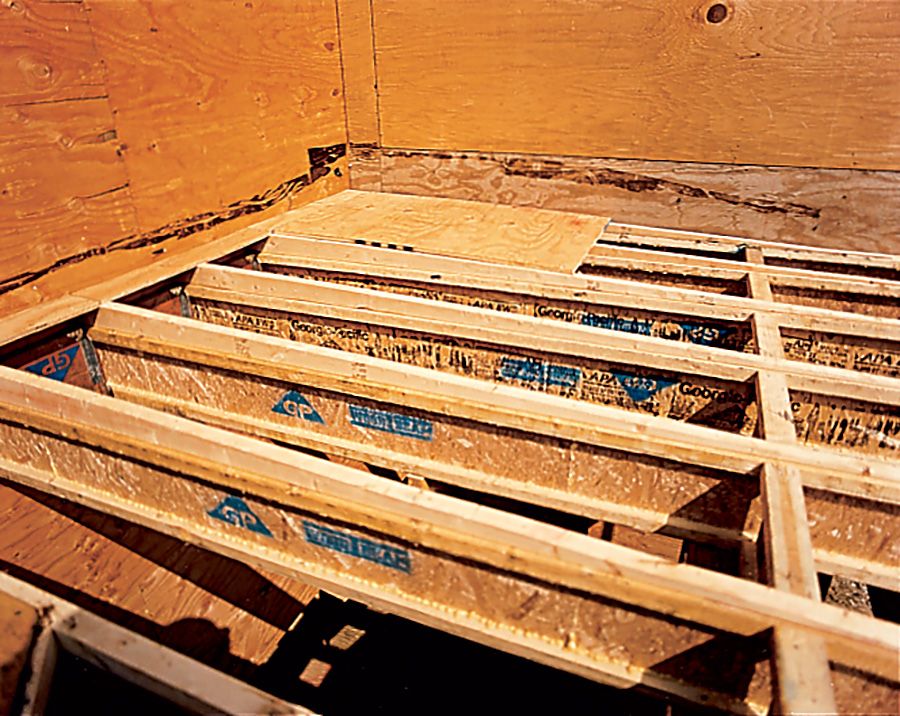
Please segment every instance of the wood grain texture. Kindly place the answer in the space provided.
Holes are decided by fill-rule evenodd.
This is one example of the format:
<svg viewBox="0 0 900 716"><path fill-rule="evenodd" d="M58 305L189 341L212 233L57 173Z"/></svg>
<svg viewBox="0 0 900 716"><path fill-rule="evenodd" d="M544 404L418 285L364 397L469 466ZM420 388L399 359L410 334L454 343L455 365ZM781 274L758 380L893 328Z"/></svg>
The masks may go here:
<svg viewBox="0 0 900 716"><path fill-rule="evenodd" d="M91 99L0 108L0 174L5 174L3 210L0 214L0 261L3 277L48 265L65 256L97 248L108 237L134 233L136 228L124 164L116 154L112 118L105 99Z"/></svg>
<svg viewBox="0 0 900 716"><path fill-rule="evenodd" d="M804 0L745 0L723 3L727 11L720 23L707 19L711 2L691 0L664 3L568 0L507 3L374 0L375 47L384 146L460 150L467 149L730 163L896 169L900 166L900 12L891 0Z"/></svg>
<svg viewBox="0 0 900 716"><path fill-rule="evenodd" d="M256 664L264 662L274 651L280 638L314 595L316 590L300 582L262 572L115 518L21 488L13 488L0 483L0 504L7 519L0 534L0 565L10 573L181 652L231 671L247 673Z"/></svg>
<svg viewBox="0 0 900 716"><path fill-rule="evenodd" d="M39 269L68 255L95 250L110 238L136 232L124 163L116 152L116 134L113 116L106 95L101 61L94 48L86 13L80 3L59 3L26 0L0 5L0 205L0 285L10 276Z"/></svg>
<svg viewBox="0 0 900 716"><path fill-rule="evenodd" d="M350 189L366 191L382 191L382 160L383 152L374 144L355 144L351 143L348 147L350 179ZM422 192L410 191L402 191L398 193L416 194Z"/></svg>
<svg viewBox="0 0 900 716"><path fill-rule="evenodd" d="M619 221L821 247L892 253L900 253L900 173L892 172L711 164L475 152L438 152L351 146L351 183L353 188L494 202L610 216Z"/></svg>
<svg viewBox="0 0 900 716"><path fill-rule="evenodd" d="M355 143L369 143L380 142L378 119L371 6L368 0L337 0L344 88L344 96L346 107L348 140Z"/></svg>
<svg viewBox="0 0 900 716"><path fill-rule="evenodd" d="M307 172L307 148L344 142L345 133L335 6L332 0L278 0L250 3L217 3L214 12L208 4L120 0L89 0L91 23L98 50L106 63L108 88L122 151L125 156L141 230L147 231L181 218L222 207Z"/></svg>
<svg viewBox="0 0 900 716"><path fill-rule="evenodd" d="M4 41L0 47L0 64L4 69L3 80L0 84L0 103L24 104L38 102L61 102L105 95L105 86L102 64L93 49L91 33L80 1L72 2L54 2L50 0L7 0L0 4L1 27Z"/></svg>
<svg viewBox="0 0 900 716"><path fill-rule="evenodd" d="M72 293L224 235L321 195L346 188L345 127L335 6L328 0L276 0L242 3L195 4L152 1L84 0L63 3L40 0L19 0L0 4L0 277L0 315L11 314Z"/></svg>
<svg viewBox="0 0 900 716"><path fill-rule="evenodd" d="M295 212L274 226L273 232L285 235L309 236L336 240L402 247L407 250L529 266L572 273L608 223L607 218L568 213L498 206L486 203L432 199L383 193L351 191L324 199Z"/></svg>

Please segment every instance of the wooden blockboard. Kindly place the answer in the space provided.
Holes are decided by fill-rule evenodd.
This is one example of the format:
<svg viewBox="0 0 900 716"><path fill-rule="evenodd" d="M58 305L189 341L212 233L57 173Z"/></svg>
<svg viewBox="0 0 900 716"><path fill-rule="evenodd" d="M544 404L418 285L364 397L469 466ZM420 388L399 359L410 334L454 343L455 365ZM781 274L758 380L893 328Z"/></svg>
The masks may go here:
<svg viewBox="0 0 900 716"><path fill-rule="evenodd" d="M348 191L293 212L272 229L279 234L316 237L375 245L388 245L420 252L515 264L572 273L608 223L608 218L542 210L491 205L485 203L352 191Z"/></svg>
<svg viewBox="0 0 900 716"><path fill-rule="evenodd" d="M384 147L531 152L550 154L755 164L896 169L900 164L900 139L896 131L900 108L900 16L891 0L750 0L718 3L681 0L666 3L565 0L516 2L376 0L373 5L382 141Z"/></svg>

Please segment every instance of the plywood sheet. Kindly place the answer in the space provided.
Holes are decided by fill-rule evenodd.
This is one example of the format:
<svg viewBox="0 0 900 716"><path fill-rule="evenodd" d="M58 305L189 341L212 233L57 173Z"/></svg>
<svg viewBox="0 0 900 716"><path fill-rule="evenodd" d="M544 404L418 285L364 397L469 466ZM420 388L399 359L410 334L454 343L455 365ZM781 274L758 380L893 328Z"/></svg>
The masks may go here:
<svg viewBox="0 0 900 716"><path fill-rule="evenodd" d="M0 45L0 64L4 69L3 80L0 84L0 105L84 99L106 94L102 65L93 49L90 28L81 2L54 2L50 0L17 0L0 4L0 13L3 41Z"/></svg>
<svg viewBox="0 0 900 716"><path fill-rule="evenodd" d="M115 113L121 151L125 157L141 230L146 231L204 211L217 211L236 201L249 198L309 171L307 148L344 143L346 135L335 7L333 0L271 0L267 2L210 3L154 2L150 0L89 0L91 24L98 51L106 63L109 100Z"/></svg>
<svg viewBox="0 0 900 716"><path fill-rule="evenodd" d="M161 263L257 222L347 186L346 136L335 6L328 0L275 0L248 3L191 3L109 0L58 2L18 0L0 4L0 263L0 317L33 310L38 306L71 309L73 293L108 294L96 284Z"/></svg>
<svg viewBox="0 0 900 716"><path fill-rule="evenodd" d="M570 0L526 0L510 3L470 0L374 0L373 10L383 146L757 164L898 169L900 162L900 15L893 0L745 0L741 2ZM725 8L725 14L709 12L713 4Z"/></svg>
<svg viewBox="0 0 900 716"><path fill-rule="evenodd" d="M374 143L380 141L377 112L376 80L374 62L373 32L369 2L357 0L337 0L338 5L341 52L347 119L348 140L355 143Z"/></svg>
<svg viewBox="0 0 900 716"><path fill-rule="evenodd" d="M573 272L608 223L608 218L569 213L446 199L439 199L370 192L347 191L289 214L274 229L277 233L392 246L401 249L568 272Z"/></svg>
<svg viewBox="0 0 900 716"><path fill-rule="evenodd" d="M118 154L114 119L106 97L101 61L95 50L86 14L80 3L54 3L26 0L0 4L0 212L0 294L12 289L20 277L39 272L70 255L94 253L112 237L135 233L136 227L124 163Z"/></svg>

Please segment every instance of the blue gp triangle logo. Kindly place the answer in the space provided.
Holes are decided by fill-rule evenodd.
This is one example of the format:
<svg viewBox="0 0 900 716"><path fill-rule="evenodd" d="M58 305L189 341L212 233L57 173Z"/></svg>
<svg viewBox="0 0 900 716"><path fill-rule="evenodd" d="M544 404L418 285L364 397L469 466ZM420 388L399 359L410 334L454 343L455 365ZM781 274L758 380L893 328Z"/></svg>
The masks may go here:
<svg viewBox="0 0 900 716"><path fill-rule="evenodd" d="M59 381L63 381L67 375L78 352L79 348L78 343L68 348L56 352L42 359L24 367L25 370L34 374L50 378Z"/></svg>
<svg viewBox="0 0 900 716"><path fill-rule="evenodd" d="M250 531L269 537L273 536L271 532L262 521L250 508L243 499L235 496L226 496L218 505L207 513L209 516L235 526L242 527Z"/></svg>
<svg viewBox="0 0 900 716"><path fill-rule="evenodd" d="M306 398L298 392L294 390L290 390L284 394L272 408L272 412L283 414L297 418L301 418L307 421L325 424L320 415Z"/></svg>
<svg viewBox="0 0 900 716"><path fill-rule="evenodd" d="M640 403L645 401L660 391L673 385L674 381L657 378L650 376L627 374L629 373L613 373L615 378L632 400L636 403Z"/></svg>

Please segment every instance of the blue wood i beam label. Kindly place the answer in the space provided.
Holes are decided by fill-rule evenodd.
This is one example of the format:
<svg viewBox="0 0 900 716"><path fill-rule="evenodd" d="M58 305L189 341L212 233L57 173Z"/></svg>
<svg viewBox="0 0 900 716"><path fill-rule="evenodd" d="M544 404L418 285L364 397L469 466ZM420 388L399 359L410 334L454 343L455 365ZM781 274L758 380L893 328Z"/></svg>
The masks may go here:
<svg viewBox="0 0 900 716"><path fill-rule="evenodd" d="M312 544L319 546L344 554L376 563L383 566L409 574L411 570L411 557L407 550L374 541L304 520L303 525L306 541Z"/></svg>
<svg viewBox="0 0 900 716"><path fill-rule="evenodd" d="M354 426L382 431L406 437L429 441L433 440L433 424L428 420L387 411L351 404L349 408L349 421Z"/></svg>

